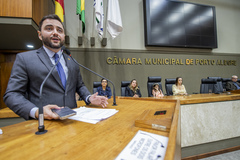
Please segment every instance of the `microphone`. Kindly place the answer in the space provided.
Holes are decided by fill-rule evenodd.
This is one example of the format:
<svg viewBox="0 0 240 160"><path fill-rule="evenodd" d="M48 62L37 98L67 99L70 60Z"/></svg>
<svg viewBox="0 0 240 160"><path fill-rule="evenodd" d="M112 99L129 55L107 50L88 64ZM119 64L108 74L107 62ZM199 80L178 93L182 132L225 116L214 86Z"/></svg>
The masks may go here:
<svg viewBox="0 0 240 160"><path fill-rule="evenodd" d="M58 60L53 66L46 77L45 78L40 87L39 96L40 102L39 113L38 118L39 122L38 131L34 133L37 135L40 135L46 133L47 131L46 129L45 131L44 121L43 106L42 93L43 87L46 81L49 77L58 63L59 63L61 57L62 57L62 53Z"/></svg>
<svg viewBox="0 0 240 160"><path fill-rule="evenodd" d="M71 55L70 51L64 46L63 45L62 50L71 57L74 62L83 68L100 77L105 79L111 83L113 87L113 105L111 106L117 106L116 101L115 91L115 87L112 81L102 76L86 67L78 63Z"/></svg>

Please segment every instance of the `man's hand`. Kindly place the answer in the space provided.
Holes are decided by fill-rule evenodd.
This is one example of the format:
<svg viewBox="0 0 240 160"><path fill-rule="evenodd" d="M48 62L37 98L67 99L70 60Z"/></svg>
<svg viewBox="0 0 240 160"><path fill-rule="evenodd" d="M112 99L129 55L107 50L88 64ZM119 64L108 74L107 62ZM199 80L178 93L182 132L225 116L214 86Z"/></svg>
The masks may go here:
<svg viewBox="0 0 240 160"><path fill-rule="evenodd" d="M98 92L94 93L96 94L91 95L89 99L91 103L92 104L96 105L100 105L104 108L107 107L108 102L108 98L103 96L97 96L98 94Z"/></svg>
<svg viewBox="0 0 240 160"><path fill-rule="evenodd" d="M139 98L139 95L136 94L132 97Z"/></svg>
<svg viewBox="0 0 240 160"><path fill-rule="evenodd" d="M53 119L59 119L59 116L57 114L53 113L51 109L60 109L63 107L59 107L56 105L47 105L43 107L44 119L52 120ZM38 119L39 110L37 110L35 114L35 117Z"/></svg>

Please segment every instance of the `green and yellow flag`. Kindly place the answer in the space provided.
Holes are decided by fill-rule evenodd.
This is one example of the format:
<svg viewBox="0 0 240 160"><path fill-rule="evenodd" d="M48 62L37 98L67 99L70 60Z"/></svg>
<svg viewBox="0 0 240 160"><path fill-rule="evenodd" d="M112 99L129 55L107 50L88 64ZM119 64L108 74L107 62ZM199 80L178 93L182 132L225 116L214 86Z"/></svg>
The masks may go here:
<svg viewBox="0 0 240 160"><path fill-rule="evenodd" d="M64 21L64 0L55 0L55 14L59 16L59 17L62 21L63 23Z"/></svg>
<svg viewBox="0 0 240 160"><path fill-rule="evenodd" d="M77 5L76 14L79 15L79 18L82 22L82 33L85 33L85 0L77 0Z"/></svg>

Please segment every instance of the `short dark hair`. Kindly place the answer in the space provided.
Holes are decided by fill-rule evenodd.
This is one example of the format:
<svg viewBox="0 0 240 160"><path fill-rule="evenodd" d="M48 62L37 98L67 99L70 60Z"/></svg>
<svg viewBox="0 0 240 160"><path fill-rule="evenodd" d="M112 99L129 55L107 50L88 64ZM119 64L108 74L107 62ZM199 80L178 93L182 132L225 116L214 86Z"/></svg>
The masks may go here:
<svg viewBox="0 0 240 160"><path fill-rule="evenodd" d="M108 83L107 79L103 78L102 77L101 82L104 80L106 80Z"/></svg>
<svg viewBox="0 0 240 160"><path fill-rule="evenodd" d="M62 22L58 15L54 14L50 14L45 16L44 16L39 23L39 31L41 31L41 28L44 20L49 19L51 19L58 20L62 25L64 27Z"/></svg>

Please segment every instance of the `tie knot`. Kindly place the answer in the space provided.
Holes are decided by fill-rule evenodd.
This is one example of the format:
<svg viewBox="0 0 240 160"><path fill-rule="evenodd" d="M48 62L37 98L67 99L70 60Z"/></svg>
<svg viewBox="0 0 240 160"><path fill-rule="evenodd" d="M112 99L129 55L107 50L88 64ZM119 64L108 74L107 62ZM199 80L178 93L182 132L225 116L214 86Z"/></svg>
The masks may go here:
<svg viewBox="0 0 240 160"><path fill-rule="evenodd" d="M58 60L59 56L57 53L56 53L54 54L55 60L57 58Z"/></svg>

